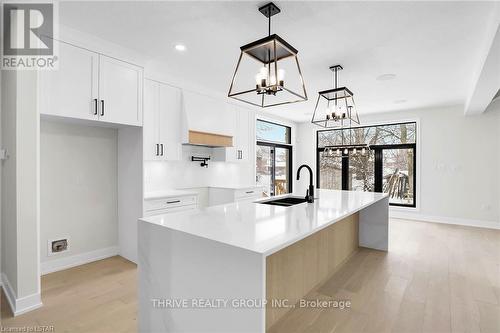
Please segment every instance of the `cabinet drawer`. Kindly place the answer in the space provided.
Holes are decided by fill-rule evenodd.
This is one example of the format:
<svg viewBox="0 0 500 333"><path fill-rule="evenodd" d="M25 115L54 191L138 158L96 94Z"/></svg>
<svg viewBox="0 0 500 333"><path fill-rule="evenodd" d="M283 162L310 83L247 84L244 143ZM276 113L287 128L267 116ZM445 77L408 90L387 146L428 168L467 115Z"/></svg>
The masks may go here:
<svg viewBox="0 0 500 333"><path fill-rule="evenodd" d="M251 202L255 201L262 198L260 197L262 196L253 195L255 196L250 196L235 198L235 202Z"/></svg>
<svg viewBox="0 0 500 333"><path fill-rule="evenodd" d="M260 197L262 192L261 188L249 188L245 189L241 189L235 190L235 199L237 200L241 198L252 197Z"/></svg>
<svg viewBox="0 0 500 333"><path fill-rule="evenodd" d="M161 209L155 210L149 210L144 213L145 217L158 215L171 213L178 212L187 211L197 209L197 206L198 205L194 204L192 205L180 206Z"/></svg>
<svg viewBox="0 0 500 333"><path fill-rule="evenodd" d="M146 212L154 210L165 209L184 206L191 205L197 205L197 197L194 195L190 196L171 197L161 199L145 200L144 207Z"/></svg>

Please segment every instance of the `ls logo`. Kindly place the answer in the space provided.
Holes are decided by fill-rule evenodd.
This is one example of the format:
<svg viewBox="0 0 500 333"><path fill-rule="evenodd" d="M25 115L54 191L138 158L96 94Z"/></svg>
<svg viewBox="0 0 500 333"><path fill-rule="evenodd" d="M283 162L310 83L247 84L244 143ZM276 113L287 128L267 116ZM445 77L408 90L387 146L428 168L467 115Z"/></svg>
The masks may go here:
<svg viewBox="0 0 500 333"><path fill-rule="evenodd" d="M53 43L53 38L54 27L53 20L53 3L3 3L3 56L26 56L30 55L43 56L49 56L54 54Z"/></svg>

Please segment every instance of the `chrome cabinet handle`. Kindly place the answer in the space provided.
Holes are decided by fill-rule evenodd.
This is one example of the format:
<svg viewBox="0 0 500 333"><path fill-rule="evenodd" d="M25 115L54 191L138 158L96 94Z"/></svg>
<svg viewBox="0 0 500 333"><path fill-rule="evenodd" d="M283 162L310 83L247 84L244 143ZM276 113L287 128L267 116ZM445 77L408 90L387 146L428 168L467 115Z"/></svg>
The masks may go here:
<svg viewBox="0 0 500 333"><path fill-rule="evenodd" d="M98 100L96 97L94 100L93 98L94 104L94 115L98 115Z"/></svg>
<svg viewBox="0 0 500 333"><path fill-rule="evenodd" d="M155 144L156 157L157 156L159 156L159 144Z"/></svg>
<svg viewBox="0 0 500 333"><path fill-rule="evenodd" d="M248 191L245 193L249 194L254 193L254 191Z"/></svg>
<svg viewBox="0 0 500 333"><path fill-rule="evenodd" d="M163 144L160 144L161 150L160 156L164 156L164 151Z"/></svg>

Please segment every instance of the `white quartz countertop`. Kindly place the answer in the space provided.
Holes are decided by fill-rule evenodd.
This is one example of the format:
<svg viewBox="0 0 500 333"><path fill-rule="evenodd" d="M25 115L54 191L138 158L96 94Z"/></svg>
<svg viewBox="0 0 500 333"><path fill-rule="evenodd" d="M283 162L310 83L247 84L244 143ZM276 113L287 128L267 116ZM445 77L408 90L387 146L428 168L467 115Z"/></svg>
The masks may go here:
<svg viewBox="0 0 500 333"><path fill-rule="evenodd" d="M198 193L197 191L191 190L179 190L173 189L171 190L166 190L160 191L148 192L144 194L144 200L150 200L166 198L182 196L193 195L197 195Z"/></svg>
<svg viewBox="0 0 500 333"><path fill-rule="evenodd" d="M267 256L316 232L386 197L387 194L368 192L325 190L317 189L315 203L303 203L288 207L284 207L250 202L234 203L183 212L173 213L141 218L140 221L154 224L163 227L238 247L262 254ZM294 196L303 196L303 194L294 194ZM260 201L272 200L268 198Z"/></svg>

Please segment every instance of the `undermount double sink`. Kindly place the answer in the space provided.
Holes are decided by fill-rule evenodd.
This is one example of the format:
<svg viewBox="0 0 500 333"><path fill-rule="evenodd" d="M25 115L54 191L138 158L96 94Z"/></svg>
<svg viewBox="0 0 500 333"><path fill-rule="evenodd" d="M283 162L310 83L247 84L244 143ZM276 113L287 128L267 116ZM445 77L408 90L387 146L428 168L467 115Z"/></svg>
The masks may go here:
<svg viewBox="0 0 500 333"><path fill-rule="evenodd" d="M285 198L274 199L276 200L261 201L257 203L264 204L273 205L287 207L303 203L307 201L306 198L302 197L283 197Z"/></svg>

